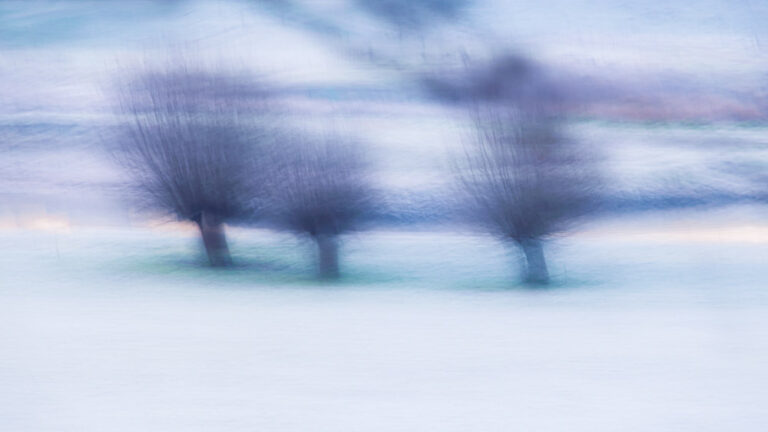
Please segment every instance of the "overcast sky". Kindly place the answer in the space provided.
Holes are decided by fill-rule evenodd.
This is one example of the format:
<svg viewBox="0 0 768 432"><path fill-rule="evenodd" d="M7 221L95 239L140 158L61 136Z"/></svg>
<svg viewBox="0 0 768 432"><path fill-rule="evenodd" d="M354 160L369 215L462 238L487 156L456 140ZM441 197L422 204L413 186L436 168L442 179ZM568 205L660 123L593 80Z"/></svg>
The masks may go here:
<svg viewBox="0 0 768 432"><path fill-rule="evenodd" d="M358 7L359 0L284 0L96 1L21 1L0 2L0 75L4 82L0 90L6 101L4 111L78 106L84 110L96 101L111 73L170 45L192 47L199 54L214 61L252 68L280 82L291 84L385 86L397 81L398 75L375 66L341 48L376 49L387 46L393 54L403 45L398 33ZM550 0L528 1L476 0L463 9L462 17L446 40L456 41L455 48L466 49L477 35L506 48L514 48L547 63L592 74L617 75L677 74L715 85L761 88L768 80L768 3L755 0ZM424 50L430 50L433 39L426 37Z"/></svg>

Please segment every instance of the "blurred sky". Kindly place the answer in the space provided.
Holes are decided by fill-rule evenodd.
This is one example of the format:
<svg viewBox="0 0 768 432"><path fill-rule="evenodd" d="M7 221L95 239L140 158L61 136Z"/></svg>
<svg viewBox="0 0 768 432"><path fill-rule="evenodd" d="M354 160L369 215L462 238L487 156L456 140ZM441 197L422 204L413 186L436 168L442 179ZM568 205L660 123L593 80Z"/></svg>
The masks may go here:
<svg viewBox="0 0 768 432"><path fill-rule="evenodd" d="M574 0L511 1L495 0L445 0L460 7L451 20L437 19L417 31L369 11L385 3L416 4L403 0L316 0L16 1L0 1L0 132L17 151L1 163L7 179L0 186L5 206L38 194L48 208L71 207L86 212L107 202L98 192L120 180L119 171L105 159L103 125L115 121L109 102L115 76L142 62L165 59L169 50L180 50L202 62L254 71L287 91L298 108L312 110L317 116L298 114L302 123L332 123L368 144L383 185L402 194L421 193L410 201L427 206L449 179L443 171L452 148L460 144L466 119L452 114L419 91L413 70L454 66L463 53L497 54L508 49L528 56L566 77L585 94L600 94L600 85L612 86L584 117L592 120L741 119L764 121L768 113L768 2L753 0L650 0L646 1ZM744 129L733 125L657 130L645 124L607 125L590 123L570 128L571 137L598 145L610 162L611 185L628 197L668 199L658 192L658 184L672 184L681 195L697 196L704 185L729 199L754 192L754 184L744 179L742 167L765 160L765 128Z"/></svg>
<svg viewBox="0 0 768 432"><path fill-rule="evenodd" d="M254 69L282 83L321 86L348 85L396 89L399 75L376 65L359 54L370 50L402 55L410 37L360 7L366 0L325 0L303 1L282 0L98 1L29 1L0 2L0 91L6 103L1 109L3 113L77 107L84 113L98 103L100 90L113 72L171 46L188 49L219 63L228 62ZM651 0L647 1L571 0L520 1L478 0L467 3L454 23L439 22L428 35L418 38L425 52L439 50L471 50L481 43L517 50L551 65L598 76L632 79L667 76L683 81L687 79L727 89L751 89L764 92L768 76L767 42L768 3L755 0ZM435 33L444 44L438 50Z"/></svg>

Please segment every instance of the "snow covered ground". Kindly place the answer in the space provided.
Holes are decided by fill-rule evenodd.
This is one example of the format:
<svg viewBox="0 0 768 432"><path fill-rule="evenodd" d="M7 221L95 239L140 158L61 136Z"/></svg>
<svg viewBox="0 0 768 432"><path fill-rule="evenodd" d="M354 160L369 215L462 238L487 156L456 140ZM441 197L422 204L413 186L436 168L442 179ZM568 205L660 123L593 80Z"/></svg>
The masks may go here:
<svg viewBox="0 0 768 432"><path fill-rule="evenodd" d="M609 224L554 243L549 251L556 286L546 290L526 290L514 284L515 256L488 238L453 232L369 232L346 239L343 281L337 284L315 284L306 243L263 231L231 230L232 248L239 266L231 272L204 268L192 232L155 229L0 230L0 431L762 431L768 423L768 357L767 230L756 225L718 229L682 219L678 225Z"/></svg>

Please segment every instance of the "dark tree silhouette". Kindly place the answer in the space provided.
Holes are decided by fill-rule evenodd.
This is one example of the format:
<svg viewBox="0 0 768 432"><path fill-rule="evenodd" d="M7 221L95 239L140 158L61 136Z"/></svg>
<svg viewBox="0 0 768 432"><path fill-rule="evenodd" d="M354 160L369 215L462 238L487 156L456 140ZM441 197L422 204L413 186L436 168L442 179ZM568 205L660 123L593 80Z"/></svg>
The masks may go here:
<svg viewBox="0 0 768 432"><path fill-rule="evenodd" d="M549 279L542 243L546 238L567 228L576 220L594 208L597 177L592 161L583 148L564 138L557 118L535 110L513 105L485 103L475 107L473 117L476 135L466 147L465 165L460 169L460 178L471 199L474 217L505 241L509 241L519 246L525 257L524 282L532 284L547 284Z"/></svg>
<svg viewBox="0 0 768 432"><path fill-rule="evenodd" d="M240 76L206 71L183 65L157 70L145 70L133 75L119 90L121 114L125 120L116 147L115 156L135 181L141 198L148 206L174 215L181 220L194 221L199 228L206 253L212 266L227 266L231 261L223 224L252 211L254 184L253 170L257 147L264 139L263 127L258 122L264 112L265 94L259 87Z"/></svg>
<svg viewBox="0 0 768 432"><path fill-rule="evenodd" d="M373 194L367 178L367 165L359 149L347 142L336 138L312 138L301 135L289 135L273 155L273 172L268 205L274 221L279 226L299 234L308 235L317 245L319 277L327 279L337 278L340 274L338 253L339 235L357 228L360 222L370 215L373 203Z"/></svg>

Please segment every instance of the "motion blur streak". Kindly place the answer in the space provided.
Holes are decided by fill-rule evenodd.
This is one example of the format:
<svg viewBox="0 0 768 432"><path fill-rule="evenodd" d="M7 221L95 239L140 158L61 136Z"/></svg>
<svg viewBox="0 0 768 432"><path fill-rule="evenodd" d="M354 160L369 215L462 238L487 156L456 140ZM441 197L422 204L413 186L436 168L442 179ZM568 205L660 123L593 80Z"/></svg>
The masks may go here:
<svg viewBox="0 0 768 432"><path fill-rule="evenodd" d="M768 399L768 207L768 3L752 0L166 0L10 0L0 2L0 425L2 431L608 431L764 431Z"/></svg>

